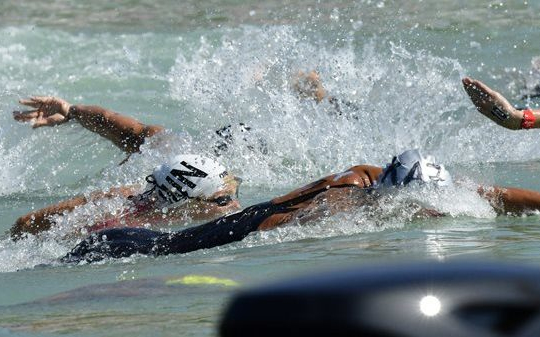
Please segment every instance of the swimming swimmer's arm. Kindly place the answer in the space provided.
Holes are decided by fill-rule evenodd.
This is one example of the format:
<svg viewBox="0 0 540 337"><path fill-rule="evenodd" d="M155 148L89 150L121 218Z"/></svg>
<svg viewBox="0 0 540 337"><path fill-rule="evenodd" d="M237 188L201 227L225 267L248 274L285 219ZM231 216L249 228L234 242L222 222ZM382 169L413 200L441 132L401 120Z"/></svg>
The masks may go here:
<svg viewBox="0 0 540 337"><path fill-rule="evenodd" d="M515 108L499 93L493 90L480 81L467 77L462 80L465 90L476 107L478 111L499 125L512 130L516 130L521 129L521 125L524 117L524 110L519 110ZM534 124L531 126L534 128L540 128L540 110L532 110L535 120Z"/></svg>
<svg viewBox="0 0 540 337"><path fill-rule="evenodd" d="M133 186L127 186L123 187L113 188L107 192L92 192L88 198L81 195L68 200L62 201L56 204L47 206L39 210L31 212L17 219L15 223L10 230L11 237L14 239L20 238L24 233L35 234L48 230L55 224L51 217L55 215L61 215L67 212L73 211L76 207L84 205L91 201L107 198L122 197L127 197L136 193L137 188Z"/></svg>
<svg viewBox="0 0 540 337"><path fill-rule="evenodd" d="M480 187L477 189L479 194L490 202L491 206L495 209L498 214L522 214L528 211L540 211L540 192L525 189L515 188L499 187L495 186L490 188Z"/></svg>
<svg viewBox="0 0 540 337"><path fill-rule="evenodd" d="M357 165L343 172L335 174L325 177L293 191L283 196L272 199L271 202L276 205L281 204L294 203L290 206L291 212L273 214L259 226L258 230L269 230L291 221L301 213L305 214L309 214L309 221L323 214L315 210L316 206L318 200L324 200L328 204L332 214L350 207L350 199L351 188L355 187L361 189L368 188L374 185L379 175L382 171L382 168L368 165Z"/></svg>
<svg viewBox="0 0 540 337"><path fill-rule="evenodd" d="M368 165L358 165L348 169L356 174L348 178L350 183L352 183L361 187L370 187L374 185L377 180L378 176L382 173L383 169L381 167Z"/></svg>
<svg viewBox="0 0 540 337"><path fill-rule="evenodd" d="M131 117L119 114L110 110L97 106L73 105L69 110L69 117L78 121L83 127L100 135L110 140L117 146L124 151L128 153L134 153L139 151L139 147L144 143L145 138L150 137L162 131L163 127L155 125L147 125L143 124Z"/></svg>
<svg viewBox="0 0 540 337"><path fill-rule="evenodd" d="M382 168L368 165L357 165L343 172L331 175L318 180L295 190L283 196L272 199L271 202L276 204L286 202L291 200L314 192L318 190L332 188L330 187L345 186L354 186L361 188L371 187L375 182L378 176L382 172Z"/></svg>
<svg viewBox="0 0 540 337"><path fill-rule="evenodd" d="M150 137L162 131L163 127L155 125L146 125L129 116L122 115L107 109L98 106L72 105L62 99L55 97L33 97L29 99L23 99L19 101L20 104L35 108L34 109L22 112L17 111L13 113L14 119L18 121L33 121L33 128L44 126L53 126L62 124L72 119L78 121L83 127L108 139L125 152L130 153L138 152L146 137Z"/></svg>

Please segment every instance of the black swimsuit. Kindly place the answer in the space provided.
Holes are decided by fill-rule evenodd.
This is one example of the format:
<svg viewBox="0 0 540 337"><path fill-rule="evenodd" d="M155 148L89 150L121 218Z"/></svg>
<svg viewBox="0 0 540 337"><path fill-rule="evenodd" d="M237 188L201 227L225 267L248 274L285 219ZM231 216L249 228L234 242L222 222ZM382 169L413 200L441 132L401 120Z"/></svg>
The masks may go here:
<svg viewBox="0 0 540 337"><path fill-rule="evenodd" d="M313 198L319 194L329 189L323 188L284 202L277 204L266 202L251 206L240 212L219 218L210 222L201 225L170 233L155 231L142 228L118 228L104 230L93 234L81 242L69 253L60 260L64 262L73 262L77 263L81 261L93 262L108 258L115 258L126 257L134 254L161 255L184 253L206 248L211 248L242 240L250 233L257 230L262 223L272 215L289 213L298 210L293 207ZM331 188L358 187L355 185L338 185Z"/></svg>
<svg viewBox="0 0 540 337"><path fill-rule="evenodd" d="M199 226L188 228L177 232L167 233L140 228L117 228L104 230L93 234L78 244L72 251L62 258L62 262L78 262L83 261L92 262L101 260L105 258L118 258L125 257L135 254L141 254L162 255L184 253L201 249L214 247L242 240L250 233L257 230L258 226L271 215L287 211L284 207L268 202L254 205L240 212L223 217L217 219Z"/></svg>

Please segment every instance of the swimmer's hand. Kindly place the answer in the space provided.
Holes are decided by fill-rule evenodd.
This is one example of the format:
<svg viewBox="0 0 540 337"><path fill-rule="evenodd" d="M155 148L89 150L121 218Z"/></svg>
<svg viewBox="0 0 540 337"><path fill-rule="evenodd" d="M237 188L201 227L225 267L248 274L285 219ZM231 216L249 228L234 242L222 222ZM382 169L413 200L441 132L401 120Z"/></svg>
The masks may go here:
<svg viewBox="0 0 540 337"><path fill-rule="evenodd" d="M71 105L66 101L57 97L45 96L37 96L27 99L20 99L18 103L35 109L24 111L13 111L13 117L14 119L21 122L31 122L34 129L43 126L53 126L65 123L69 120L69 110Z"/></svg>
<svg viewBox="0 0 540 337"><path fill-rule="evenodd" d="M520 130L523 117L523 112L514 108L501 94L491 89L486 85L480 81L465 76L462 81L465 90L476 107L478 111L499 125L512 130Z"/></svg>

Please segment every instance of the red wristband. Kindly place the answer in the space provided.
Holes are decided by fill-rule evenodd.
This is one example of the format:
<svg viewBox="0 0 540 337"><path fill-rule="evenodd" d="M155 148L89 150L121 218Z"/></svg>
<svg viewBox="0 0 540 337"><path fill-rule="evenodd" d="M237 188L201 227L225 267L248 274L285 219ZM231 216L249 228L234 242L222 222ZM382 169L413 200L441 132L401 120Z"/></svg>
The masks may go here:
<svg viewBox="0 0 540 337"><path fill-rule="evenodd" d="M526 109L524 110L523 111L523 118L521 124L521 128L524 129L530 129L534 127L535 121L536 119L531 109Z"/></svg>

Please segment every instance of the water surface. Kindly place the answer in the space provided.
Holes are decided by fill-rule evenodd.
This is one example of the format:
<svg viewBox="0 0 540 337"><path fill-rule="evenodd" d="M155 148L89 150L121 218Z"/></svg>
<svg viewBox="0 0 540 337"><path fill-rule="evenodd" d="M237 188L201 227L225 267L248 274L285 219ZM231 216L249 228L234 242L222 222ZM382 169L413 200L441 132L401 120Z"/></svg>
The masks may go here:
<svg viewBox="0 0 540 337"><path fill-rule="evenodd" d="M0 5L0 123L0 230L7 231L19 215L77 194L142 181L151 168L170 153L193 152L214 156L215 130L227 124L248 123L253 129L218 159L244 181L240 198L244 205L266 200L319 177L361 163L383 165L396 153L415 146L435 155L462 185L446 191L406 190L380 210L364 208L303 226L291 226L249 236L242 242L188 254L158 258L138 257L92 265L66 266L55 262L75 244L60 231L14 243L4 234L0 239L0 334L16 336L68 335L87 336L161 335L166 336L213 336L222 309L238 286L168 284L168 280L194 274L230 279L245 287L332 266L380 263L405 259L498 259L538 265L538 214L526 217L496 216L488 204L474 193L476 184L496 184L540 190L538 131L514 132L501 129L476 113L461 86L460 78L466 75L481 78L520 106L538 103L520 99L539 83L540 75L531 62L540 54L538 2L433 1L327 1L321 2L293 1L288 3L243 1L145 1L56 1L46 3L39 1L3 1ZM146 123L165 125L170 131L119 166L125 154L74 123L35 130L10 118L18 99L35 94L60 96L73 103L98 104L135 117ZM298 98L291 85L297 71L318 70L330 95L354 103L336 117L331 105ZM59 220L64 227L81 226L104 210L120 207L113 201L98 209L89 206ZM450 215L444 218L412 220L407 207L411 200L437 208ZM265 151L252 145L265 143Z"/></svg>

